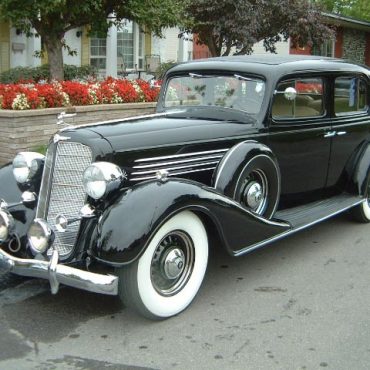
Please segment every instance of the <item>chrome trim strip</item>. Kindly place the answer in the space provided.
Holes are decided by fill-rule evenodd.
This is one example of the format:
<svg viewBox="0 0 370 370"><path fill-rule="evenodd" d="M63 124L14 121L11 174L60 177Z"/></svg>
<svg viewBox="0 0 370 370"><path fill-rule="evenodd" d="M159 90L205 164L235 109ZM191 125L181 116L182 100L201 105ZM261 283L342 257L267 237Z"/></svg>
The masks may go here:
<svg viewBox="0 0 370 370"><path fill-rule="evenodd" d="M49 280L53 294L57 293L59 284L62 284L76 288L92 292L110 295L118 295L118 277L113 275L107 275L89 272L57 263L58 261L58 254L55 249L50 261L44 261L33 259L23 259L12 256L0 248L0 266L17 275L41 278Z"/></svg>
<svg viewBox="0 0 370 370"><path fill-rule="evenodd" d="M169 173L168 176L176 176L184 174L194 173L204 171L214 170L217 167L215 166L216 167L211 167L193 170L192 169L188 170L181 171L177 172ZM130 179L130 181L141 181L155 179L157 178L156 175L151 175L153 176L148 176L133 178Z"/></svg>
<svg viewBox="0 0 370 370"><path fill-rule="evenodd" d="M219 159L223 157L223 154L217 154L208 156L203 157L199 157L190 159L179 159L178 161L160 162L152 164L133 166L134 169L141 169L152 168L156 167L169 165L186 163L197 162L203 161L211 159Z"/></svg>
<svg viewBox="0 0 370 370"><path fill-rule="evenodd" d="M367 201L366 199L361 199L356 202L344 208L325 216L314 221L296 228L292 228L292 229L265 240L259 243L257 243L251 246L246 247L239 251L233 254L235 256L239 256L249 252L253 251L270 243L281 239L294 233L312 226L320 222L330 218L343 212L355 206Z"/></svg>
<svg viewBox="0 0 370 370"><path fill-rule="evenodd" d="M165 168L161 168L161 170L170 171L175 171L181 169L191 168L196 167L207 166L216 164L216 165L220 162L218 161L212 161L210 162L198 163L185 165L173 167ZM157 169L153 170L142 171L132 172L131 175L143 175L148 174L155 173L159 170Z"/></svg>
<svg viewBox="0 0 370 370"><path fill-rule="evenodd" d="M196 152L181 154L172 155L164 156L152 157L140 159L135 160L135 163L142 162L159 161L163 159L165 160L170 159L181 158L188 157L205 154L206 155L216 153L224 153L228 151L229 149L225 148L227 149L222 149L207 151Z"/></svg>
<svg viewBox="0 0 370 370"><path fill-rule="evenodd" d="M63 132L72 128L79 127L77 128L84 127L89 127L104 124L114 123L136 121L142 119L148 119L152 118L163 117L184 112L184 110L177 110L175 111L149 114L145 115L130 117L123 118L103 121L99 121L94 123L91 123L80 125L71 126L63 128L58 132Z"/></svg>

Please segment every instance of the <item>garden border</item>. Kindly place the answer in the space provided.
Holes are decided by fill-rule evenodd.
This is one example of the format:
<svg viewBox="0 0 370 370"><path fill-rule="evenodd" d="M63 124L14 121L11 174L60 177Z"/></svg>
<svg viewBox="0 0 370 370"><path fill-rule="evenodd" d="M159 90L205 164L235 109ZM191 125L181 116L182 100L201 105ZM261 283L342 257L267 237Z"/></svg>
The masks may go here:
<svg viewBox="0 0 370 370"><path fill-rule="evenodd" d="M83 106L52 108L20 111L16 110L4 110L0 109L0 166L12 160L17 152L30 150L34 150L38 147L47 143L51 136L64 126L57 126L56 122L58 114L62 112L71 113L77 113L75 117L65 119L66 123L77 126L82 124L91 123L140 115L153 113L155 111L156 103L149 102L139 103L105 104Z"/></svg>

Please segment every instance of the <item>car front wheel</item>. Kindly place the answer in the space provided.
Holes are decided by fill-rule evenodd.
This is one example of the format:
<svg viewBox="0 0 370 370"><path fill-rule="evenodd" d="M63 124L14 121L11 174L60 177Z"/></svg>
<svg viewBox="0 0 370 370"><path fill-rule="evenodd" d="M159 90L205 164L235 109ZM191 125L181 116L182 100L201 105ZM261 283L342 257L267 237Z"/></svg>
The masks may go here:
<svg viewBox="0 0 370 370"><path fill-rule="evenodd" d="M200 288L206 270L208 258L208 243L207 234L202 222L193 212L184 211L171 218L161 226L152 239L142 256L135 262L128 266L119 269L120 285L119 294L124 303L146 317L152 319L164 319L177 314L184 310L191 302Z"/></svg>

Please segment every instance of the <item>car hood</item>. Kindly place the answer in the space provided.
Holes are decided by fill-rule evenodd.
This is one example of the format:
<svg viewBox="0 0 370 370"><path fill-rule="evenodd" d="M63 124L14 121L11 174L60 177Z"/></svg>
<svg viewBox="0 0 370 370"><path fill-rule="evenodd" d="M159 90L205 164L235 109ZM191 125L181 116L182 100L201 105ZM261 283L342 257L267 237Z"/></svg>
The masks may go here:
<svg viewBox="0 0 370 370"><path fill-rule="evenodd" d="M247 133L256 131L255 121L251 119L250 122L229 121L212 119L197 119L180 115L175 115L157 114L146 117L134 118L115 122L89 126L89 130L93 131L99 135L110 143L114 152L118 152L135 150L180 144L210 141L243 136Z"/></svg>

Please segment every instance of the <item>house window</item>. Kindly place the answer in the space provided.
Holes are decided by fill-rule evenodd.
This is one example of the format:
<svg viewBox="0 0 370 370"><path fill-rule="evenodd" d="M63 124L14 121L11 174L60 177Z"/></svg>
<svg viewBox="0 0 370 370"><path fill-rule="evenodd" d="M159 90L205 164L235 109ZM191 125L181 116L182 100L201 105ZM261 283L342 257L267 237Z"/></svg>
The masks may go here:
<svg viewBox="0 0 370 370"><path fill-rule="evenodd" d="M143 69L144 65L145 34L140 29L138 25L134 23L129 21L125 21L118 27L117 36L117 57L122 60L126 69Z"/></svg>
<svg viewBox="0 0 370 370"><path fill-rule="evenodd" d="M100 38L96 36L92 36L90 40L90 64L95 67L99 70L105 70L106 68L106 38Z"/></svg>
<svg viewBox="0 0 370 370"><path fill-rule="evenodd" d="M127 21L119 26L117 34L117 57L122 58L125 68L132 69L134 68L134 32L133 22Z"/></svg>
<svg viewBox="0 0 370 370"><path fill-rule="evenodd" d="M340 115L358 113L366 111L367 107L367 103L366 98L367 94L366 83L361 79L357 77L342 77L335 80L334 105L336 115Z"/></svg>
<svg viewBox="0 0 370 370"><path fill-rule="evenodd" d="M334 57L334 41L330 40L325 40L320 46L314 45L312 49L312 55L322 56L329 57Z"/></svg>

